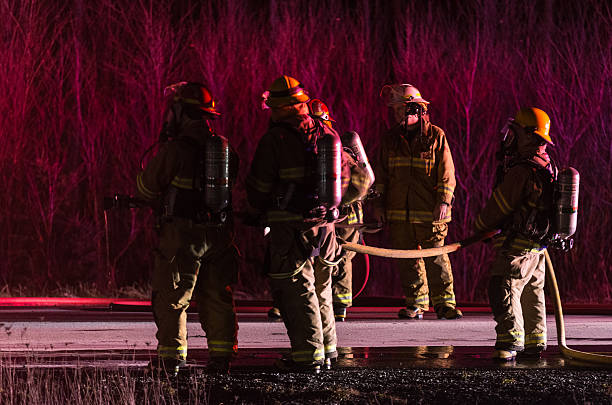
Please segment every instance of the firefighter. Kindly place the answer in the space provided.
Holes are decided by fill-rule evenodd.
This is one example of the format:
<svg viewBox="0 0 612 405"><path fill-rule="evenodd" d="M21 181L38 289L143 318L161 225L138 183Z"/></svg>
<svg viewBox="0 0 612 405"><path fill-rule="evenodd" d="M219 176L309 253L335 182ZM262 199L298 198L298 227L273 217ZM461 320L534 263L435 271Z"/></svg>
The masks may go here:
<svg viewBox="0 0 612 405"><path fill-rule="evenodd" d="M545 245L544 238L552 222L554 182L556 171L546 151L547 145L554 145L549 134L550 122L548 115L539 108L522 108L510 122L502 144L501 157L506 157L506 162L490 198L476 220L474 226L477 231L487 231L501 229L501 233L493 240L497 255L492 265L489 286L489 299L496 324L496 342L493 358L504 361L512 361L519 352L524 357L539 358L546 347L547 337L544 288L545 278Z"/></svg>
<svg viewBox="0 0 612 405"><path fill-rule="evenodd" d="M345 321L346 308L352 301L352 273L351 268L346 266L346 253L354 253L340 250L335 257L325 258L318 256L314 261L315 277L315 287L319 300L326 357L324 365L326 369L330 369L338 356L336 348L337 340L335 325L335 321ZM342 183L343 197L341 201L341 215L344 219L339 223L344 224L355 224L361 222L361 200L366 194L373 181L373 173L371 178L364 166L357 165L357 157L350 148L344 147L342 155ZM330 116L327 106L321 100L315 99L308 102L310 114L313 118L331 129L333 120ZM356 242L360 236L358 229L342 228L335 227L337 244L341 245L346 242L345 238L349 238L351 242ZM328 294L331 285L331 301ZM345 136L341 136L341 143ZM362 151L364 157L366 152Z"/></svg>
<svg viewBox="0 0 612 405"><path fill-rule="evenodd" d="M169 105L161 145L158 152L137 177L138 196L158 207L159 247L154 251L155 263L153 278L152 305L157 331L157 358L149 364L153 369L164 370L174 376L187 361L187 309L193 296L197 302L200 323L206 334L210 359L206 367L213 372L229 373L230 362L237 349L237 325L231 285L237 281L238 255L231 228L231 185L237 173L237 156L230 150L226 139L212 132L210 121L220 115L215 106L215 102L208 88L200 83L182 82L168 87L165 93L169 95Z"/></svg>
<svg viewBox="0 0 612 405"><path fill-rule="evenodd" d="M357 253L343 250L341 254L332 264L332 286L334 320L342 322L346 319L346 309L352 306L352 260ZM363 223L362 199L358 199L352 203L343 205L341 214L346 218L338 224L349 225ZM322 121L328 127L332 128L335 121L331 116L328 107L320 100L314 99L309 102L309 108L311 116ZM356 243L360 240L361 236L358 228L342 227L336 226L335 232L339 244L347 243ZM361 180L364 170L356 170L357 166L352 166L352 182L361 187L361 191L369 189L373 182L373 174ZM358 159L350 148L343 145L346 153L354 160ZM366 160L362 166L370 165ZM323 265L323 261L318 261L319 265Z"/></svg>
<svg viewBox="0 0 612 405"><path fill-rule="evenodd" d="M295 78L284 75L273 81L264 103L270 108L271 116L269 128L259 142L246 182L247 196L250 206L265 213L270 229L268 273L274 301L279 310L291 342L291 356L282 358L274 364L281 370L314 373L318 373L327 358L337 357L335 324L333 316L330 277L322 272L315 272L315 260L331 260L340 254L340 248L336 241L333 224L329 222L335 218L336 205L324 206L317 198L320 192L312 174L317 163L322 142L326 140L337 146L336 163L340 164L340 139L334 130L316 121L310 116L307 104L309 97L302 86ZM341 203L340 173L337 173L337 201L336 206Z"/></svg>
<svg viewBox="0 0 612 405"><path fill-rule="evenodd" d="M376 220L389 223L393 248L399 249L417 249L443 246L450 221L454 190L456 182L454 165L448 142L443 130L430 122L428 112L429 102L423 99L418 89L410 84L396 84L384 86L381 94L386 98L389 109L389 118L393 125L385 134L380 146L377 165L375 169L375 186L382 196L373 206ZM399 311L398 316L404 319L422 319L431 302L439 319L457 319L462 317L461 311L456 308L451 265L447 254L423 259L406 259L398 262L401 282L407 306Z"/></svg>
<svg viewBox="0 0 612 405"><path fill-rule="evenodd" d="M352 306L352 260L356 254L355 252L346 251L342 251L340 257L336 259L331 267L333 310L335 321L343 322L346 318L346 311L348 307ZM308 102L309 113L312 117L319 120L330 128L332 128L335 121L330 115L328 107L319 99L313 99ZM346 217L340 224L350 225L362 223L363 219L362 201L358 200L350 204L344 205L342 216ZM355 243L359 241L361 236L358 227L353 228L336 227L335 232L339 244L348 243ZM268 312L268 318L273 321L281 320L280 311L275 304ZM367 189L372 183L374 178L369 178L360 187ZM357 177L363 175L363 171L354 170L353 176ZM315 267L324 267L323 261L319 260L315 262ZM350 149L345 147L344 151L348 153L353 153ZM356 156L351 156L352 159L356 159ZM349 161L345 158L344 163Z"/></svg>

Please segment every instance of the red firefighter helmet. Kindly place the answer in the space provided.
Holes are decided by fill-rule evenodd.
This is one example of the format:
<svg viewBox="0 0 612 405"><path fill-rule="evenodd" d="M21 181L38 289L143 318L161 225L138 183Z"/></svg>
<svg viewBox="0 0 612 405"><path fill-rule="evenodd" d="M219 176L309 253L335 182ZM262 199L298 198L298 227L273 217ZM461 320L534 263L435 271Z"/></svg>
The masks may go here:
<svg viewBox="0 0 612 405"><path fill-rule="evenodd" d="M324 123L330 127L332 126L331 122L336 122L330 115L329 110L325 103L318 99L313 99L308 102L309 111L311 116L321 119Z"/></svg>
<svg viewBox="0 0 612 405"><path fill-rule="evenodd" d="M204 112L213 116L219 116L220 114L215 107L216 104L211 92L208 87L200 83L194 82L179 82L166 87L164 91L164 96L171 96L171 103L180 103L193 106Z"/></svg>

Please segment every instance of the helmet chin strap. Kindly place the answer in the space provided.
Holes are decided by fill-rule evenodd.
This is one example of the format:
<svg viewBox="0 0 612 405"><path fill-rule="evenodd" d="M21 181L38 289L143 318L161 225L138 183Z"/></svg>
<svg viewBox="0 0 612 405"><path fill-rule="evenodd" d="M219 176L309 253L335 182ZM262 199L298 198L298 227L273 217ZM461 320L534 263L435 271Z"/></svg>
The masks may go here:
<svg viewBox="0 0 612 405"><path fill-rule="evenodd" d="M204 118L203 120L206 127L210 135L215 135L215 132L213 128L209 119Z"/></svg>

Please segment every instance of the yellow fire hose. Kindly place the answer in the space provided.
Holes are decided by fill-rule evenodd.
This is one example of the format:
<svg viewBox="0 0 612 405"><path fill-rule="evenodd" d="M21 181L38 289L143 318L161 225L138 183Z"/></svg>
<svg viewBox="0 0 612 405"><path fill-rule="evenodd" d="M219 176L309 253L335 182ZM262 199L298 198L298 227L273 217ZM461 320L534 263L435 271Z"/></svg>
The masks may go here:
<svg viewBox="0 0 612 405"><path fill-rule="evenodd" d="M497 234L500 231L493 231L487 233L475 235L458 242L440 247L415 250L403 250L379 248L353 243L346 243L342 245L343 249L359 253L368 254L374 256L380 256L390 258L401 259L418 258L438 256L438 255L452 253L482 240L490 238Z"/></svg>
<svg viewBox="0 0 612 405"><path fill-rule="evenodd" d="M552 296L554 303L557 334L557 339L560 350L563 355L568 358L589 362L603 364L612 364L612 356L580 351L570 348L566 345L565 328L562 307L556 278L552 262L547 250L545 250L546 268L547 268L546 275L547 280Z"/></svg>
<svg viewBox="0 0 612 405"><path fill-rule="evenodd" d="M545 249L546 270L546 278L552 294L552 298L554 302L558 345L563 356L572 359L601 364L612 364L612 356L580 351L569 348L566 344L565 329L562 307L556 278L551 259L547 251ZM451 253L473 244L479 241L493 237L497 231L487 233L473 236L458 242L440 247L415 250L401 250L380 248L352 243L346 243L342 245L343 249L369 255L400 259L431 257L446 253Z"/></svg>

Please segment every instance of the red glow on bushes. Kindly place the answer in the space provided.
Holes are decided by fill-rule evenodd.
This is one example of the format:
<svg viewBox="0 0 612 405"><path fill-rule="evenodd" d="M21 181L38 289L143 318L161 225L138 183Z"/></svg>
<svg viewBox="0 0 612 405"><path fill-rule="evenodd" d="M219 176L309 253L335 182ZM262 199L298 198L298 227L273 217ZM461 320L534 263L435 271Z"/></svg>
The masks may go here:
<svg viewBox="0 0 612 405"><path fill-rule="evenodd" d="M237 210L244 208L244 177L256 145L267 124L269 116L258 107L260 96L276 76L285 72L301 80L312 95L325 101L334 115L338 130L358 130L372 158L383 130L386 111L378 94L383 85L394 81L414 83L431 103L431 120L446 131L457 168L457 196L449 242L468 236L473 218L488 197L493 178L498 129L522 105L536 105L546 111L552 119L551 133L557 146L551 152L561 166L574 165L583 176L576 248L568 254L554 256L564 298L595 301L612 301L610 273L612 233L601 231L612 228L612 151L611 140L612 95L609 91L612 23L607 3L594 0L559 3L554 12L527 0L502 8L488 1L446 2L363 1L355 3L317 0L282 2L163 0L151 3L138 1L112 6L110 1L61 3L26 0L0 4L0 182L4 191L0 204L0 285L31 284L47 287L56 283L95 282L101 289L150 279L155 234L150 212L143 210L109 212L109 241L105 239L102 196L133 192L141 153L158 138L164 106L163 87L182 79L208 83L224 115L213 123L240 154L242 167L233 199ZM491 251L484 245L460 252L452 258L458 299L484 301ZM260 232L237 224L237 237L243 256L239 289L261 295L267 284L260 270L264 258ZM399 277L388 261L372 260L372 277L363 295L401 295ZM383 245L386 240L368 236L368 243Z"/></svg>

